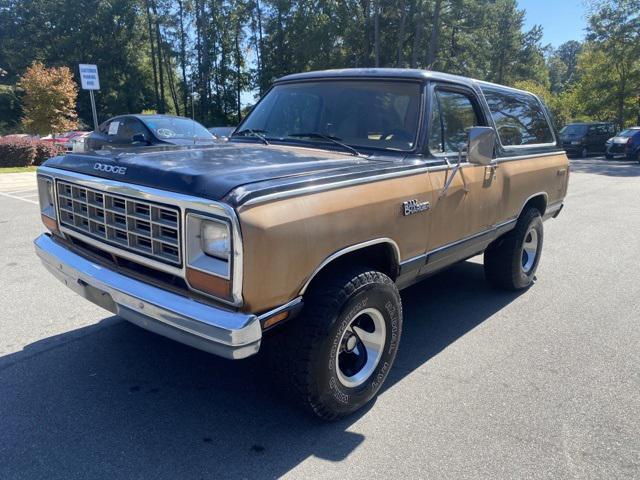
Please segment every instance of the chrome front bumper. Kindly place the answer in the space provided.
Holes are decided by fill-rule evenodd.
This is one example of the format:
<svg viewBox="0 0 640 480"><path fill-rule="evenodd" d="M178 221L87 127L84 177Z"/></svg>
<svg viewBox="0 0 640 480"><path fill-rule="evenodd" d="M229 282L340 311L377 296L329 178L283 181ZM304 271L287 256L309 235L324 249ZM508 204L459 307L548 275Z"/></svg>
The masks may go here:
<svg viewBox="0 0 640 480"><path fill-rule="evenodd" d="M48 235L44 233L34 241L36 252L47 269L66 285L81 296L131 322L149 330L177 341L226 358L235 359L245 358L256 353L260 347L262 331L259 319L254 315L231 311L201 303L121 274L90 261L59 244Z"/></svg>

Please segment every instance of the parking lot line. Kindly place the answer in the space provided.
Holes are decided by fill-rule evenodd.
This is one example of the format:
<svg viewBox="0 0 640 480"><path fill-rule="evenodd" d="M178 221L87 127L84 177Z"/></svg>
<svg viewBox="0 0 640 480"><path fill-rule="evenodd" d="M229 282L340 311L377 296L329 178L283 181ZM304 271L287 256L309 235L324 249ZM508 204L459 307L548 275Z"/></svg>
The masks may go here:
<svg viewBox="0 0 640 480"><path fill-rule="evenodd" d="M0 196L2 196L13 199L18 200L36 205L40 204L38 202L17 196L8 193L0 192Z"/></svg>

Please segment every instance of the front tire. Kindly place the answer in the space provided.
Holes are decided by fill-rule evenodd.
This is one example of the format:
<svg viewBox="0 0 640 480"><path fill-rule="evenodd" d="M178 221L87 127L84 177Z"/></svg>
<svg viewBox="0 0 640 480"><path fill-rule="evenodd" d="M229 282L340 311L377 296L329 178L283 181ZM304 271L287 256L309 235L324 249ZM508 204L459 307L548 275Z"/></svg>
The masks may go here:
<svg viewBox="0 0 640 480"><path fill-rule="evenodd" d="M543 242L543 226L540 212L535 208L529 208L523 212L518 220L515 228L492 243L484 253L484 264L485 276L489 283L498 288L514 291L529 287L533 282L540 258Z"/></svg>
<svg viewBox="0 0 640 480"><path fill-rule="evenodd" d="M280 374L281 379L305 408L324 420L332 420L346 416L361 408L376 395L387 376L395 360L402 329L402 306L398 290L393 281L385 274L365 268L351 267L323 277L305 297L304 308L299 317L291 321L281 333L273 350L274 369Z"/></svg>

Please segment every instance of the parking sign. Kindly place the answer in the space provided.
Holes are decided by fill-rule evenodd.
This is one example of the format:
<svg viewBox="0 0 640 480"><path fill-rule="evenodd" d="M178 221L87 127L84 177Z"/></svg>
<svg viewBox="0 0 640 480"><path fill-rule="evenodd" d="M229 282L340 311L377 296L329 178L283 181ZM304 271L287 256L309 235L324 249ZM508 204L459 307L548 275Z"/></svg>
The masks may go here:
<svg viewBox="0 0 640 480"><path fill-rule="evenodd" d="M98 72L97 65L87 64L80 64L79 67L81 82L82 89L89 90L98 90L100 89Z"/></svg>

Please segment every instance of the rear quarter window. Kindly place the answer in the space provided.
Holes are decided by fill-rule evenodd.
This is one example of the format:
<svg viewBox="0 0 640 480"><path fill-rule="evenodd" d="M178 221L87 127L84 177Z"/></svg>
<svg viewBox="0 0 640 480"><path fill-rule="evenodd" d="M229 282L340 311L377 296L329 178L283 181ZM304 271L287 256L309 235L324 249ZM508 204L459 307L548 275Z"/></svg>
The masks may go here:
<svg viewBox="0 0 640 480"><path fill-rule="evenodd" d="M485 87L482 90L489 107L501 144L505 147L523 146L554 143L554 137L541 103L535 96L522 92L509 91Z"/></svg>

